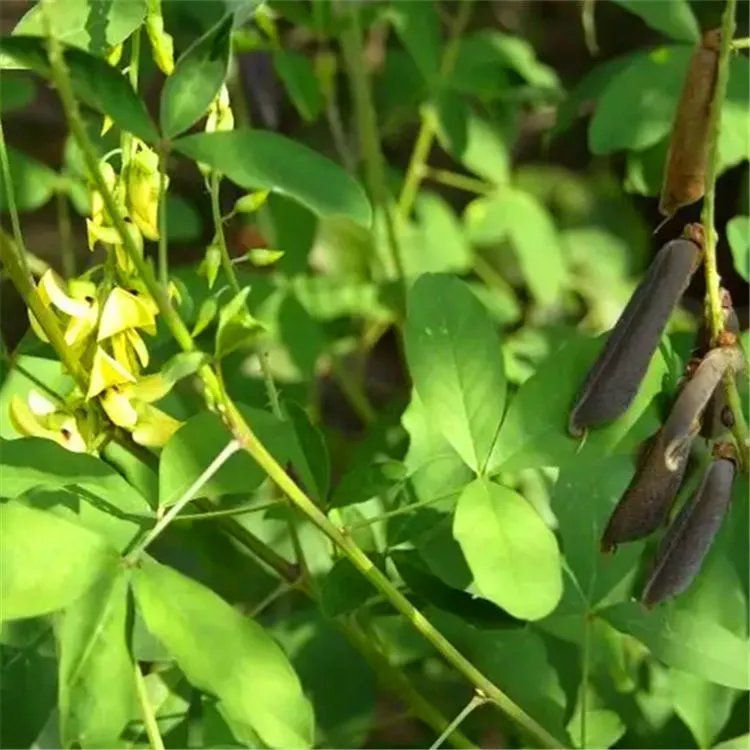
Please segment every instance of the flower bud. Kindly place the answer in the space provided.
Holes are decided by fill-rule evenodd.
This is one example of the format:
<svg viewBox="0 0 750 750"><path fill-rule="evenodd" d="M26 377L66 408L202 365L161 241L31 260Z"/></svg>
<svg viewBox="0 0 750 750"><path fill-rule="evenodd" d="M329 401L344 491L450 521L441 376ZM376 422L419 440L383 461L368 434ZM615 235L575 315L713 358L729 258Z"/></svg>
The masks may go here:
<svg viewBox="0 0 750 750"><path fill-rule="evenodd" d="M153 58L158 68L167 75L171 75L174 69L174 49L172 36L165 31L161 7L161 0L148 0L148 5L146 19L146 30L151 45Z"/></svg>
<svg viewBox="0 0 750 750"><path fill-rule="evenodd" d="M158 216L158 209L160 182L159 161L157 154L142 143L128 164L126 178L126 195L127 207L131 218L145 238L154 241L159 239Z"/></svg>

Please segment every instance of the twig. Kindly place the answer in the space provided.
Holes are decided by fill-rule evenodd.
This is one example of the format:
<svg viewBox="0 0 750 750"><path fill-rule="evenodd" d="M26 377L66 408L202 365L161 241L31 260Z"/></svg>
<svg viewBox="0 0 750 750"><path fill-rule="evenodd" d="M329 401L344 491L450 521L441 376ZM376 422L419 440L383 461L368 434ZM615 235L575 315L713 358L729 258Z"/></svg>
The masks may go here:
<svg viewBox="0 0 750 750"><path fill-rule="evenodd" d="M63 191L58 190L56 196L57 219L60 241L60 249L63 273L65 277L69 279L75 276L76 268L76 261L75 252L72 243L72 236L70 216L70 212L67 195Z"/></svg>
<svg viewBox="0 0 750 750"><path fill-rule="evenodd" d="M2 125L2 120L0 118L0 162L5 190L8 209L10 215L12 231L16 244L21 252L20 256L21 268L27 273L29 273L28 263L26 257L28 252L23 237L20 225L20 221L16 203L4 133Z"/></svg>
<svg viewBox="0 0 750 750"><path fill-rule="evenodd" d="M136 690L145 730L152 750L164 750L164 746L158 726L156 718L150 704L144 678L137 660L134 663L134 678Z"/></svg>
<svg viewBox="0 0 750 750"><path fill-rule="evenodd" d="M443 743L475 709L487 702L487 698L478 694L473 696L469 702L460 712L431 746L429 750L437 750Z"/></svg>

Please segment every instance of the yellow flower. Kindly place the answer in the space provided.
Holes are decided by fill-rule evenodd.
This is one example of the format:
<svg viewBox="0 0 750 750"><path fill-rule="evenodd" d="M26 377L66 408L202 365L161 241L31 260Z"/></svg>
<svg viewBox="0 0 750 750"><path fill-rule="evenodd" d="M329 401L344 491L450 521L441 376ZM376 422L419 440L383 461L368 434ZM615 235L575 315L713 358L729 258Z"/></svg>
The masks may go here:
<svg viewBox="0 0 750 750"><path fill-rule="evenodd" d="M158 204L160 179L157 154L139 141L138 148L128 164L126 178L126 197L128 210L131 218L146 238L150 240L159 240L158 217Z"/></svg>
<svg viewBox="0 0 750 750"><path fill-rule="evenodd" d="M141 445L149 447L162 447L183 424L159 409L149 404L143 404L139 410L138 421L132 434L134 441Z"/></svg>
<svg viewBox="0 0 750 750"><path fill-rule="evenodd" d="M57 411L56 406L42 395L32 390L28 396L28 403L15 394L11 399L9 408L11 422L16 431L25 436L45 438L53 441L73 452L87 452L87 447L74 416L65 412Z"/></svg>
<svg viewBox="0 0 750 750"><path fill-rule="evenodd" d="M170 76L174 68L173 37L164 30L164 26L160 0L149 0L146 18L146 28L151 46L154 61L161 71Z"/></svg>
<svg viewBox="0 0 750 750"><path fill-rule="evenodd" d="M86 398L88 400L98 395L105 390L114 386L118 386L137 382L136 378L121 364L106 352L102 347L98 346L94 355L89 386Z"/></svg>
<svg viewBox="0 0 750 750"><path fill-rule="evenodd" d="M208 133L220 131L230 131L234 129L234 117L230 105L229 95L227 87L224 83L209 108L205 129Z"/></svg>
<svg viewBox="0 0 750 750"><path fill-rule="evenodd" d="M149 296L141 294L138 290L128 291L120 287L115 287L108 296L103 306L99 326L97 340L102 341L119 333L130 329L141 328L151 335L156 334L155 305Z"/></svg>

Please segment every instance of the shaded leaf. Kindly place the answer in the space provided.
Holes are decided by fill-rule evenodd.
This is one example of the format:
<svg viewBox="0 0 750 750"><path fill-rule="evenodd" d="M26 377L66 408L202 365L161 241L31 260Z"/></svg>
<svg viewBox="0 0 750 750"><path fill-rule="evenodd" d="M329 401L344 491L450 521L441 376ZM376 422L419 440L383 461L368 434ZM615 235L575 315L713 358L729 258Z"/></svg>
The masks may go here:
<svg viewBox="0 0 750 750"><path fill-rule="evenodd" d="M152 143L158 141L158 133L142 101L133 90L128 80L115 68L102 59L79 49L71 48L63 52L74 91L83 102L111 118L122 129L135 135L145 141ZM49 65L43 40L38 38L15 36L0 38L0 53L48 78L50 74Z"/></svg>
<svg viewBox="0 0 750 750"><path fill-rule="evenodd" d="M431 3L426 3L419 0L403 0L392 6L390 15L393 21L397 33L402 43L426 80L431 83L437 75L440 63L440 21L435 6Z"/></svg>
<svg viewBox="0 0 750 750"><path fill-rule="evenodd" d="M273 58L274 68L282 81L290 99L301 116L308 122L315 121L320 114L323 104L323 99L319 83L309 59L303 54L288 50L279 50L274 53Z"/></svg>
<svg viewBox="0 0 750 750"><path fill-rule="evenodd" d="M32 211L38 209L50 200L61 181L60 177L52 170L44 164L9 146L7 151L12 190L17 210L22 211ZM7 191L3 174L0 172L0 210L8 212Z"/></svg>
<svg viewBox="0 0 750 750"><path fill-rule="evenodd" d="M729 243L736 271L746 281L750 281L750 217L746 216L736 216L729 221L726 228L727 239Z"/></svg>
<svg viewBox="0 0 750 750"><path fill-rule="evenodd" d="M700 36L700 28L688 0L670 0L666 2L640 2L636 0L612 0L617 4L632 13L640 17L651 27L678 41L690 43L698 40Z"/></svg>
<svg viewBox="0 0 750 750"><path fill-rule="evenodd" d="M227 73L230 49L230 34L232 26L233 16L229 13L220 21L192 44L178 60L172 73L167 79L161 93L160 118L161 129L165 137L172 138L192 126L207 110L223 83Z"/></svg>

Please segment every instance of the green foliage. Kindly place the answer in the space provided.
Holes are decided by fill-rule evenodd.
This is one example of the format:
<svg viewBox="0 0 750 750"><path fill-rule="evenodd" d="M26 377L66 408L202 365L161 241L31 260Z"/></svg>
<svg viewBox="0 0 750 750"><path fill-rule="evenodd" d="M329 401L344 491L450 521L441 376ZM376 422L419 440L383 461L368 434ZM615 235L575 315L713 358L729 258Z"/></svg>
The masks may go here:
<svg viewBox="0 0 750 750"><path fill-rule="evenodd" d="M4 296L0 378L0 653L3 747L430 747L474 695L489 699L463 719L444 747L737 747L748 737L748 468L739 465L728 515L687 591L648 610L637 601L664 529L603 556L600 542L609 517L639 470L644 444L663 423L697 347L703 280L696 278L671 318L633 402L622 416L575 439L567 431L571 405L656 248L698 212L689 208L652 235L670 132L691 53L720 10L685 1L584 3L583 12L553 14L540 3L500 5L394 0L371 3L221 0L207 2L56 0L32 7L0 43L3 127L0 209L14 235L0 234L3 279L22 291ZM733 294L748 277L750 227L743 206L748 157L746 52L730 54L717 144L719 181L716 218L718 269ZM696 436L673 516L691 495L716 441L743 447L741 425L712 439ZM46 106L58 41L81 116ZM127 248L88 171L96 161L136 247ZM26 260L39 304L29 320ZM18 256L16 218L31 256ZM39 338L58 327L65 346ZM739 399L747 406L747 382L738 377ZM582 51L596 36L600 55Z"/></svg>

